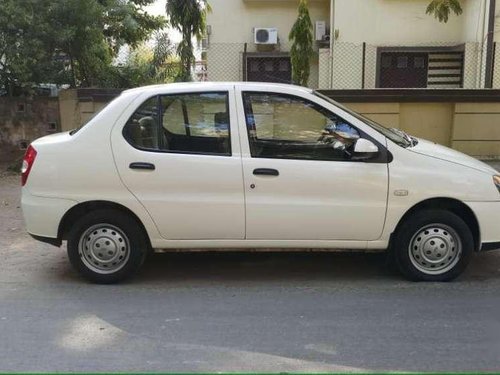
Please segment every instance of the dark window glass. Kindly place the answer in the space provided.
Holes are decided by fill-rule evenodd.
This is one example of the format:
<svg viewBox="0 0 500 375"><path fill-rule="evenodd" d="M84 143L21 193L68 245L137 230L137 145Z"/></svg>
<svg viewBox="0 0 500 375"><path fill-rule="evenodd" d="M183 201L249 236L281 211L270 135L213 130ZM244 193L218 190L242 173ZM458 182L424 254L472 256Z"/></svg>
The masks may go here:
<svg viewBox="0 0 500 375"><path fill-rule="evenodd" d="M279 61L279 70L282 71L288 71L290 69L289 62L289 61L283 59Z"/></svg>
<svg viewBox="0 0 500 375"><path fill-rule="evenodd" d="M407 68L408 66L408 57L406 56L398 56L397 59L397 67L400 68Z"/></svg>
<svg viewBox="0 0 500 375"><path fill-rule="evenodd" d="M158 121L159 117L158 110L158 97L153 97L144 102L134 113L130 118L125 126L124 131L125 136L129 142L134 146L142 149L155 150L159 150L159 134Z"/></svg>
<svg viewBox="0 0 500 375"><path fill-rule="evenodd" d="M258 61L254 61L256 60L250 62L250 71L255 72L259 71L259 65Z"/></svg>
<svg viewBox="0 0 500 375"><path fill-rule="evenodd" d="M203 93L168 95L149 99L131 116L124 129L124 134L129 143L138 148L155 151L220 155L231 156L228 102L228 93L213 92L215 93Z"/></svg>
<svg viewBox="0 0 500 375"><path fill-rule="evenodd" d="M245 71L246 75L246 81L259 82L280 82L282 83L291 81L291 69L290 58L285 56L268 56L270 57L257 56L250 54L246 59L246 67Z"/></svg>
<svg viewBox="0 0 500 375"><path fill-rule="evenodd" d="M392 64L392 56L390 56L384 55L386 56L382 56L381 63L382 68L390 68Z"/></svg>
<svg viewBox="0 0 500 375"><path fill-rule="evenodd" d="M358 131L351 125L341 118L319 106L302 98L281 94L248 92L243 95L249 142L252 157L315 160L349 160L352 154L355 142L359 137Z"/></svg>
<svg viewBox="0 0 500 375"><path fill-rule="evenodd" d="M414 60L414 67L419 69L424 68L425 68L425 58L423 57L415 57Z"/></svg>
<svg viewBox="0 0 500 375"><path fill-rule="evenodd" d="M393 52L381 52L381 58L380 65L378 69L378 78L377 87L386 88L422 88L427 87L427 60L428 52L415 52L395 51ZM392 60L392 65L386 62Z"/></svg>

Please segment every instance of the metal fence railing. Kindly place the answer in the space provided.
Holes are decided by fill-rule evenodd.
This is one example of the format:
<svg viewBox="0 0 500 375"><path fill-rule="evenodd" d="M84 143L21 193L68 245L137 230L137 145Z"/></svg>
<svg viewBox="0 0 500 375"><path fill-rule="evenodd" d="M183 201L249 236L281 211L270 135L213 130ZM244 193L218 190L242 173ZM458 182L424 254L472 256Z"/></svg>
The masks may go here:
<svg viewBox="0 0 500 375"><path fill-rule="evenodd" d="M335 42L332 54L328 48L317 48L314 56L311 60L311 71L308 86L314 88L331 89L411 88L448 88L461 89L500 88L500 48L493 47L492 60L486 61L487 49L485 45L477 42L445 43L428 42L416 45L378 46L365 43L357 43ZM292 83L291 67L289 52L289 44L258 46L248 43L210 43L206 51L206 79L210 81L258 81ZM492 64L492 76L487 80L486 67L488 63Z"/></svg>

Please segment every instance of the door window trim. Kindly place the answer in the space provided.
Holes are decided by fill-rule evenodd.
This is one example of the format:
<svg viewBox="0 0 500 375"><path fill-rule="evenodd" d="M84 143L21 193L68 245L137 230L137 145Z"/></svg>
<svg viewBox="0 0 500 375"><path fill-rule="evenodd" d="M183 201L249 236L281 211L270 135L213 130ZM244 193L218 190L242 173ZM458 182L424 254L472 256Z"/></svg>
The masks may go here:
<svg viewBox="0 0 500 375"><path fill-rule="evenodd" d="M250 157L254 159L270 159L293 160L309 161L316 162L320 161L327 162L344 162L367 163L378 163L387 164L391 162L393 158L387 147L364 131L334 112L326 108L322 105L308 98L294 94L272 91L250 90L241 90L241 97L243 109L245 132L248 144L248 149L250 153ZM332 114L347 123L360 133L360 138L368 139L373 142L379 149L379 154L376 158L365 160L352 160L348 159L330 160L323 160L291 158L275 157L260 157L252 155L252 148L250 144L250 127L248 123L248 110L252 111L251 114L253 118L252 108L248 108L248 100L245 98L246 94L269 95L275 95L303 101L309 103L317 110L324 115ZM255 131L255 123L251 125Z"/></svg>
<svg viewBox="0 0 500 375"><path fill-rule="evenodd" d="M230 108L230 94L229 90L212 90L208 91L196 91L172 93L168 93L164 94L160 93L148 97L141 102L135 109L124 124L121 132L123 137L130 146L141 151L156 153L171 154L199 155L202 156L211 156L232 157L231 119ZM159 149L161 148L156 149L141 147L134 144L129 140L126 134L126 128L130 119L143 104L152 99L156 98L158 109L157 131L159 132L163 131L163 109L161 103L161 97L191 95L202 95L204 94L222 94L226 96L225 105L228 116L228 138L229 142L228 153L214 153L191 151L182 151ZM162 137L159 144L163 144L163 139Z"/></svg>

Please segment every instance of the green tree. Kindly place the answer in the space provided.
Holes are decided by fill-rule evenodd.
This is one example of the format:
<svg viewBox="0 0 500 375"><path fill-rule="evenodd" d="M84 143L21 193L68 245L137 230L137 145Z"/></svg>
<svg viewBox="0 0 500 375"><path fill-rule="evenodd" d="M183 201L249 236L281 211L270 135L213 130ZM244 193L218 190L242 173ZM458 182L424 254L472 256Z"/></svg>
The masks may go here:
<svg viewBox="0 0 500 375"><path fill-rule="evenodd" d="M163 17L151 16L142 8L156 0L3 0L0 3L0 85L7 91L12 94L16 88L28 93L30 88L40 83L69 84L74 87L99 85L107 80L113 61L122 45L127 44L134 47L148 39L152 32L164 26L166 21Z"/></svg>
<svg viewBox="0 0 500 375"><path fill-rule="evenodd" d="M153 16L147 13L143 8L155 2L157 0L97 0L103 9L101 24L103 25L103 33L109 45L113 48L114 52L117 52L121 46L126 44L134 48L150 38L151 34L163 28L166 24L164 17L158 16Z"/></svg>
<svg viewBox="0 0 500 375"><path fill-rule="evenodd" d="M54 48L54 32L47 21L47 10L42 2L35 0L1 0L0 5L0 87L12 96L16 90L29 91L35 82L58 82L61 77L57 77L64 69L64 64L60 59L54 58L52 52Z"/></svg>
<svg viewBox="0 0 500 375"><path fill-rule="evenodd" d="M163 32L158 32L155 36L155 41L153 46L148 43L143 43L131 51L124 63L114 66L111 72L108 76L109 80L106 84L109 87L118 87L122 88L135 87L148 84L154 84L174 82L179 73L179 62L175 53L175 49L167 33Z"/></svg>
<svg viewBox="0 0 500 375"><path fill-rule="evenodd" d="M113 59L119 51L120 47L126 44L134 48L149 38L150 34L165 25L165 20L161 17L152 16L143 11L143 6L151 4L155 0L48 0L54 2L50 10L50 16L56 24L56 29L61 30L58 36L57 44L63 53L68 57L72 78L70 82L72 86L95 86L107 82Z"/></svg>
<svg viewBox="0 0 500 375"><path fill-rule="evenodd" d="M440 21L438 22L442 22L446 23L448 21L451 11L456 15L462 15L463 11L461 4L461 0L432 0L428 6L426 10L426 14L432 15Z"/></svg>
<svg viewBox="0 0 500 375"><path fill-rule="evenodd" d="M289 34L289 40L293 42L290 50L292 70L292 79L294 83L304 86L307 85L310 73L310 61L313 55L313 44L312 23L307 5L307 0L300 0L298 10L298 16Z"/></svg>
<svg viewBox="0 0 500 375"><path fill-rule="evenodd" d="M64 1L53 1L48 8L48 13L53 22L54 29L59 31L54 38L56 49L66 56L71 78L69 82L72 86L93 86L98 84L106 73L107 67L111 65L113 54L112 48L106 41L102 26L104 7L94 0L68 0Z"/></svg>
<svg viewBox="0 0 500 375"><path fill-rule="evenodd" d="M193 50L193 36L199 40L204 36L206 24L206 13L211 10L206 0L167 0L166 11L170 25L180 31L182 39L178 45L177 52L179 56L181 65L181 69L178 80L183 81L191 81L191 70L195 61Z"/></svg>

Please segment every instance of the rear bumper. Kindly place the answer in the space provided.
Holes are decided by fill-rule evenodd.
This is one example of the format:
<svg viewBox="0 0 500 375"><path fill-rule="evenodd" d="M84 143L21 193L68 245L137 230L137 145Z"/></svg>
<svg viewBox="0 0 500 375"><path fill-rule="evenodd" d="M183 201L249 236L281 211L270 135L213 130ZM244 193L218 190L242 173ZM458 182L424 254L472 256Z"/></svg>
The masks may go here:
<svg viewBox="0 0 500 375"><path fill-rule="evenodd" d="M60 247L62 243L62 240L58 238L43 237L41 236L34 235L30 233L29 233L32 238L38 241L52 245L58 247Z"/></svg>
<svg viewBox="0 0 500 375"><path fill-rule="evenodd" d="M22 191L21 205L24 219L28 233L38 240L42 240L44 238L43 242L53 243L57 243L58 235L59 225L65 213L79 202L65 199L41 197L32 195L25 187Z"/></svg>

